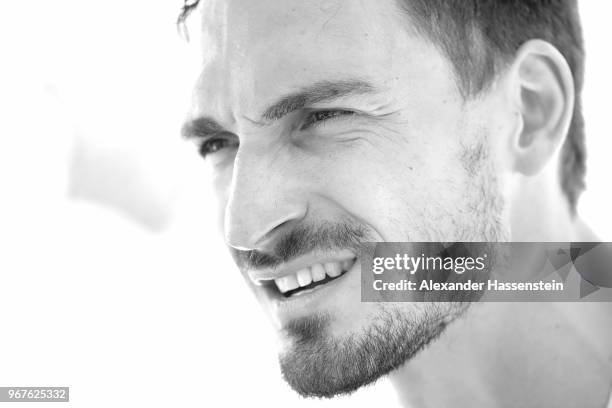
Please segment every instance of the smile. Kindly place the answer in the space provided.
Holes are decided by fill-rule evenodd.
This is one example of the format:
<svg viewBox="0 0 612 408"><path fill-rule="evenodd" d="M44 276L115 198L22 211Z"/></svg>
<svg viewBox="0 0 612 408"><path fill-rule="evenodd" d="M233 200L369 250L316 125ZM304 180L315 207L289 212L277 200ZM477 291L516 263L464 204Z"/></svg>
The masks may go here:
<svg viewBox="0 0 612 408"><path fill-rule="evenodd" d="M356 257L352 254L338 260L327 260L323 262L317 262L306 265L291 268L290 264L273 273L269 273L264 276L257 276L258 274L251 274L251 279L257 286L263 286L272 291L285 298L300 296L314 291L341 277L352 268L356 261Z"/></svg>

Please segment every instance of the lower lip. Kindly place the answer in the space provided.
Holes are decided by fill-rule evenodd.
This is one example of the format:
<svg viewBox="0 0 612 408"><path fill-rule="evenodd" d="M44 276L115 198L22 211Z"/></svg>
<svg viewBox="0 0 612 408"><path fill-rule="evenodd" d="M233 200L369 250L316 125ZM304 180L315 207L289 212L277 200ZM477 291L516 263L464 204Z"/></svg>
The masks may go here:
<svg viewBox="0 0 612 408"><path fill-rule="evenodd" d="M289 297L285 297L277 292L277 291L269 296L272 304L272 308L278 317L282 318L302 314L307 311L311 312L313 308L329 297L334 295L333 292L337 290L341 286L347 283L349 277L355 274L361 266L357 258L350 269L341 276L324 285L319 286L312 289Z"/></svg>

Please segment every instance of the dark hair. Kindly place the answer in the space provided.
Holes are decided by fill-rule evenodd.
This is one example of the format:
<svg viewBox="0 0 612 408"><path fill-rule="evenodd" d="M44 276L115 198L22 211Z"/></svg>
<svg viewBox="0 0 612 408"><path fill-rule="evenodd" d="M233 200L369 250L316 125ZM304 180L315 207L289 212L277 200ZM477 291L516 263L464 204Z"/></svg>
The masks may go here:
<svg viewBox="0 0 612 408"><path fill-rule="evenodd" d="M581 28L576 0L398 0L417 30L432 41L450 60L455 71L460 88L464 96L475 95L489 85L499 68L511 61L519 47L529 39L542 39L554 45L566 59L573 75L576 96L573 116L568 135L563 147L560 167L562 188L568 199L573 212L580 194L584 189L585 163L584 123L581 111L580 95L583 83L584 67L584 54Z"/></svg>
<svg viewBox="0 0 612 408"><path fill-rule="evenodd" d="M576 0L399 0L401 6L418 32L432 41L450 60L457 77L458 84L465 97L477 94L489 85L501 67L510 62L520 46L529 39L542 39L554 45L566 59L573 75L576 95L573 116L567 138L562 149L560 168L562 188L574 212L580 193L584 190L585 162L586 152L584 140L584 127L580 100L584 71L584 54L581 28ZM189 14L198 4L199 0L185 0L183 7L177 22L181 27Z"/></svg>

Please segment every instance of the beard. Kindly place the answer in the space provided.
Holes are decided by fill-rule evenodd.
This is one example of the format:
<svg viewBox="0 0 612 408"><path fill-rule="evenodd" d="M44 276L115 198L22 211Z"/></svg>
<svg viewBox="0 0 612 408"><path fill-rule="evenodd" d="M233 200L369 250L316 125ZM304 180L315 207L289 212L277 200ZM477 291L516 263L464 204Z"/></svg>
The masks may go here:
<svg viewBox="0 0 612 408"><path fill-rule="evenodd" d="M288 342L279 357L281 373L290 386L301 395L307 397L331 397L352 392L373 382L404 364L442 334L447 326L468 310L471 300L459 293L448 298L429 298L427 302L379 303L373 304L374 311L365 325L348 333L337 335L331 334L335 316L331 313L318 313L293 319L284 325L283 333ZM448 207L454 209L453 222L456 228L441 235L425 237L422 241L439 242L459 241L466 242L498 242L507 240L509 236L502 221L503 201L497 185L492 161L487 160L486 138L481 134L480 141L465 149L461 155L466 173L464 187L458 190L475 193L461 203L457 199ZM255 251L235 251L234 257L240 263L256 267L277 265L293 257L320 247L331 248L350 248L357 251L362 241L367 241L368 227L351 224L327 224L316 228L297 228L280 242L273 255L260 254ZM433 224L420 226L419 231L440 231L439 227ZM437 219L430 216L423 214L422 219Z"/></svg>
<svg viewBox="0 0 612 408"><path fill-rule="evenodd" d="M327 335L327 328L332 322L331 316L326 314L303 317L290 322L285 328L285 334L292 339L292 347L280 355L279 361L283 377L296 392L305 397L322 397L329 398L342 394L348 394L366 385L370 384L399 367L409 360L443 332L447 324L463 313L469 303L461 302L455 303L446 302L442 303L421 303L418 310L407 311L384 304L378 304L378 311L370 324L359 332L340 339Z"/></svg>

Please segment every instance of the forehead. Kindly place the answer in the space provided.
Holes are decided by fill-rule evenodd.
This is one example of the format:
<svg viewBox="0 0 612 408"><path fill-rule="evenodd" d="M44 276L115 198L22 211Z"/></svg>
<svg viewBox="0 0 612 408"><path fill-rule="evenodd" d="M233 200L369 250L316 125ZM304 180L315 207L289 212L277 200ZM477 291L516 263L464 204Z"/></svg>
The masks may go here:
<svg viewBox="0 0 612 408"><path fill-rule="evenodd" d="M339 65L349 68L367 69L372 61L389 57L389 51L395 48L401 26L399 12L393 0L362 1L355 0L205 0L201 9L201 48L205 68L210 76L245 75L256 76L259 81L272 80L279 83L279 74L307 76L312 71L337 70Z"/></svg>
<svg viewBox="0 0 612 408"><path fill-rule="evenodd" d="M394 0L206 0L202 3L199 50L202 54L203 67L195 91L194 115L205 112L218 118L231 120L239 111L250 117L280 95L293 92L312 83L329 80L356 79L364 80L382 89L392 87L402 76L414 78L447 68L435 49L411 32L409 20Z"/></svg>
<svg viewBox="0 0 612 408"><path fill-rule="evenodd" d="M356 36L384 31L385 26L380 24L382 20L392 19L398 15L400 10L394 0L257 0L205 0L202 9L202 30L210 41L209 45L239 47L246 44L256 45L262 43L276 42L278 46L289 39L299 41L328 35L352 39ZM231 44L226 43L230 39L237 42Z"/></svg>

